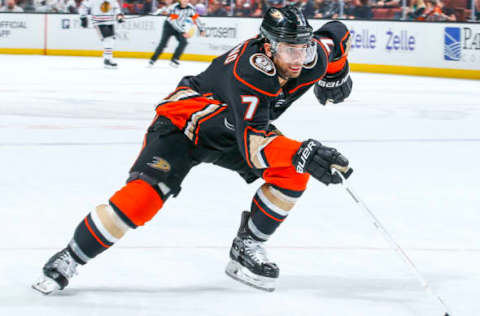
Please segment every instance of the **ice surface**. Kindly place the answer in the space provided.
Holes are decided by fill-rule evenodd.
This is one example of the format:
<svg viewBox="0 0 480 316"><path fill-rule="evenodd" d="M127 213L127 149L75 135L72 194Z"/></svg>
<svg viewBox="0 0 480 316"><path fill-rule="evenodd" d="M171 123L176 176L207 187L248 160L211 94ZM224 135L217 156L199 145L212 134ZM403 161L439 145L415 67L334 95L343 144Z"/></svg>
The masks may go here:
<svg viewBox="0 0 480 316"><path fill-rule="evenodd" d="M228 260L228 250L239 223L241 210L248 208L260 181L248 186L236 174L208 165L194 168L185 181L179 197L168 201L163 210L147 225L130 233L116 245L83 268L67 289L57 296L43 297L30 288L45 261L68 242L77 223L97 204L106 202L113 192L121 187L140 148L144 132L154 115L153 106L171 91L183 75L198 73L206 67L205 63L183 62L179 69L170 68L167 61L159 61L153 69L146 69L147 60L119 59L119 70L105 70L99 58L0 55L0 212L3 222L0 232L0 315L287 315L372 316L443 315L438 302L428 296L402 261L395 255L349 196L339 187L326 187L312 180L308 189L288 219L268 244L269 256L277 261L282 273L277 291L267 294L233 281L222 272ZM315 138L336 147L348 157L355 170L350 183L407 253L434 289L453 308L452 316L480 316L480 228L479 160L480 148L480 83L475 81L353 73L354 91L346 103L321 107L310 91L275 123L287 136L298 139Z"/></svg>

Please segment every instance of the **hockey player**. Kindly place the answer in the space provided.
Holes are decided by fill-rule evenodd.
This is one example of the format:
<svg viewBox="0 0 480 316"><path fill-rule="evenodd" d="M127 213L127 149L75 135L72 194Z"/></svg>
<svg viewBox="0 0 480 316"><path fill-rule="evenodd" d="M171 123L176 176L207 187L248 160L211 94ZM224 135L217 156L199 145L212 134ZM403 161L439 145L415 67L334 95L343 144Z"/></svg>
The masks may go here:
<svg viewBox="0 0 480 316"><path fill-rule="evenodd" d="M347 59L350 35L344 24L338 21L328 22L314 33L300 10L292 6L281 8L269 8L265 14L257 37L247 40L213 61L207 69L198 75L184 77L176 89L157 106L156 115L146 134L141 152L131 168L127 184L110 197L108 204L99 205L81 221L67 247L50 258L43 268L43 277L32 286L45 295L66 287L79 265L83 265L110 247L128 231L144 225L160 210L168 198L179 194L182 182L192 167L205 163L211 163L238 173L248 184L261 177L264 181L253 197L250 210L242 213L240 227L230 250L230 259L225 272L234 279L263 290L274 291L280 268L268 258L264 245L287 216L306 188L310 176L327 185L341 182L339 175L330 171L334 167L347 178L351 173L348 160L336 150L312 139L301 142L284 136L271 123L287 110L291 104L315 84L315 93L321 103L343 101L350 93L352 86Z"/></svg>
<svg viewBox="0 0 480 316"><path fill-rule="evenodd" d="M121 12L117 0L83 0L79 10L81 25L84 29L88 27L88 21L87 17L90 13L93 21L93 24L97 31L104 46L104 51L103 55L104 59L104 68L117 68L117 63L113 61L113 48L115 36L115 29L114 25L116 20L120 23L124 22L124 16Z"/></svg>
<svg viewBox="0 0 480 316"><path fill-rule="evenodd" d="M171 36L173 36L177 39L178 44L171 59L170 64L173 67L179 67L179 59L181 56L188 43L187 40L191 35L187 29L186 20L190 18L198 26L201 36L205 35L204 27L200 20L195 8L189 3L189 0L179 0L177 3L173 4L166 9L163 8L156 10L155 15L164 14L168 15L168 16L163 25L163 30L161 39L154 53L151 57L148 65L152 67L165 48Z"/></svg>

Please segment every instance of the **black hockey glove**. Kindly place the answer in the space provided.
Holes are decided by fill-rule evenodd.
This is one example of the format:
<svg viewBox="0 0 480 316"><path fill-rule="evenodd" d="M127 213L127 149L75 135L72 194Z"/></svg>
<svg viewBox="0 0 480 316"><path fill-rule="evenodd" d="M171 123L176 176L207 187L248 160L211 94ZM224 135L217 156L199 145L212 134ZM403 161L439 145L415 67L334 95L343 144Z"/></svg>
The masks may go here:
<svg viewBox="0 0 480 316"><path fill-rule="evenodd" d="M302 143L301 147L293 157L292 161L297 173L308 173L312 176L326 185L332 184L337 184L342 182L341 177L336 173L332 174L331 169L332 167L338 170L346 178L348 178L354 170L348 167L349 161L335 149L330 147L324 146L319 142L312 139L310 139Z"/></svg>
<svg viewBox="0 0 480 316"><path fill-rule="evenodd" d="M81 25L82 28L87 28L88 26L88 22L87 17L80 17Z"/></svg>
<svg viewBox="0 0 480 316"><path fill-rule="evenodd" d="M124 14L118 14L116 17L118 23L123 23L125 22L125 18Z"/></svg>
<svg viewBox="0 0 480 316"><path fill-rule="evenodd" d="M349 71L349 66L347 61L343 69L337 73L331 74L326 74L324 78L317 82L314 87L314 93L320 103L325 106L328 101L335 103L339 103L344 101L350 94L352 89L353 83L350 76Z"/></svg>

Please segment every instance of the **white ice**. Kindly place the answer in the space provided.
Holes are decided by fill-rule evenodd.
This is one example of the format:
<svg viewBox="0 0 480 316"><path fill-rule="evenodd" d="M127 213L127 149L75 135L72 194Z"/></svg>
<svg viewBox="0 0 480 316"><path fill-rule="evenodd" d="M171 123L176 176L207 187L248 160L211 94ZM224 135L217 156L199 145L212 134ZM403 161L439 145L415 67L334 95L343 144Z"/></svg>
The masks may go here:
<svg viewBox="0 0 480 316"><path fill-rule="evenodd" d="M103 203L125 183L129 168L139 151L144 132L154 115L153 106L171 91L183 75L199 73L207 66L203 63L185 62L176 71L160 60L154 69L146 69L147 60L119 59L119 70L105 70L99 58L0 55L0 278L0 315L244 315L407 316L440 316L444 311L442 306L423 289L406 264L392 250L342 187L326 187L312 179L305 194L268 244L269 256L278 263L281 273L278 289L272 293L261 292L231 280L224 273L231 241L238 227L241 211L249 208L252 195L261 182L247 185L234 173L208 165L194 168L185 181L180 196L170 200L149 224L130 233L116 245L83 267L67 289L55 296L42 296L30 288L46 260L69 241L78 222L98 204ZM347 102L337 105L319 106L311 91L289 109L276 124L288 137L299 139L315 138L345 153L355 170L350 183L395 239L405 250L434 290L451 308L453 316L480 316L480 215L479 211L480 145L480 83L476 81L353 73L354 90Z"/></svg>

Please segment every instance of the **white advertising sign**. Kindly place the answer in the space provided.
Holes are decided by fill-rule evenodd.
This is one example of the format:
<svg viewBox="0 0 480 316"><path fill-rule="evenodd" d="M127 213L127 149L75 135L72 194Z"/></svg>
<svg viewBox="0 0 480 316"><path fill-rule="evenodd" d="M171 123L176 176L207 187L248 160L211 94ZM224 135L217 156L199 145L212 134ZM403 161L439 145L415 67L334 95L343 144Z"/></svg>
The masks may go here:
<svg viewBox="0 0 480 316"><path fill-rule="evenodd" d="M480 24L468 23L444 23L385 21L361 21L350 20L345 21L352 35L350 58L351 63L367 65L381 65L468 70L480 70ZM50 15L36 14L0 14L0 48L45 48L49 50L70 50L74 53L82 50L100 52L103 48L96 30L90 24L88 29L81 29L79 15L54 14ZM229 18L201 17L206 29L206 37L200 37L199 31L191 38L185 52L187 54L213 56L222 54L240 42L257 35L261 19L255 18ZM165 17L159 16L134 17L130 16L125 23L116 24L116 34L115 51L134 53L131 56L144 56L153 52L160 40ZM178 41L172 38L164 52L173 53ZM324 20L310 20L315 30L328 21Z"/></svg>
<svg viewBox="0 0 480 316"><path fill-rule="evenodd" d="M45 40L45 22L44 24L45 17L44 15L30 14L4 14L0 13L0 48L26 48L43 49Z"/></svg>
<svg viewBox="0 0 480 316"><path fill-rule="evenodd" d="M233 47L236 43L255 35L260 23L259 19L203 18L206 32L205 37L200 37L199 31L189 40L189 44L184 53L202 55L219 55ZM80 21L78 15L50 15L48 22L48 49L57 49L100 50L102 47L95 29L90 22L87 30L80 27ZM130 17L125 23L116 24L116 35L115 50L129 52L153 52L160 41L165 17L158 16L149 16L145 17L135 18ZM172 37L165 51L172 54L178 42Z"/></svg>
<svg viewBox="0 0 480 316"><path fill-rule="evenodd" d="M378 21L345 21L352 35L352 41L350 59L352 63L408 66L419 67L445 68L475 70L480 70L480 25L469 23L462 24L452 23L404 22L392 21L388 22ZM313 20L311 25L315 28L320 27L325 21Z"/></svg>

